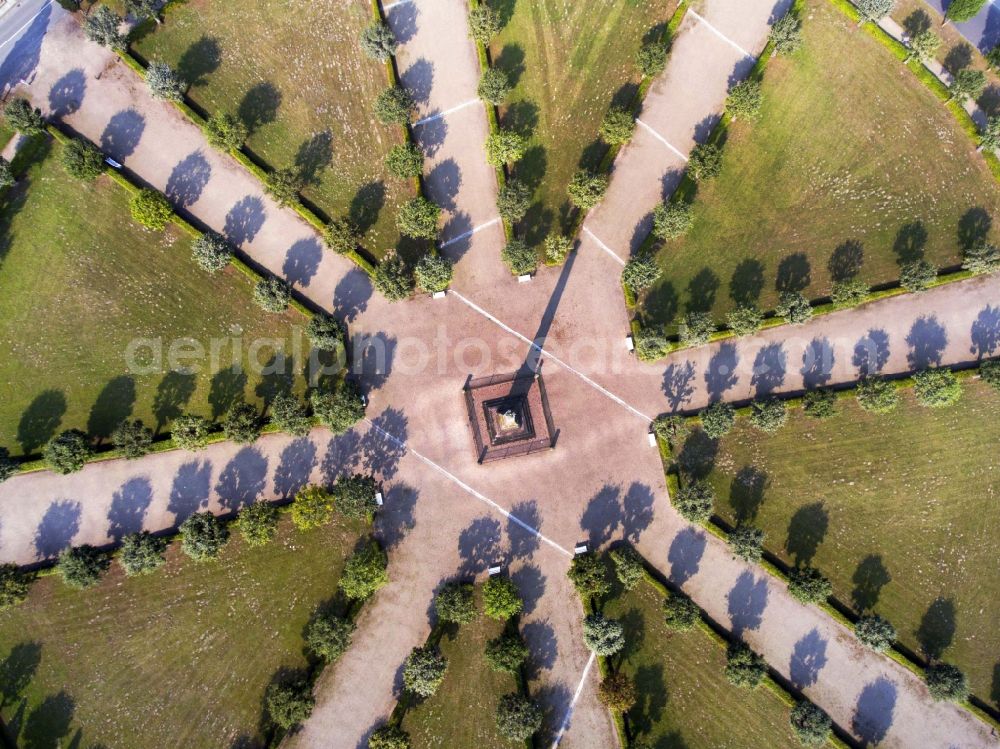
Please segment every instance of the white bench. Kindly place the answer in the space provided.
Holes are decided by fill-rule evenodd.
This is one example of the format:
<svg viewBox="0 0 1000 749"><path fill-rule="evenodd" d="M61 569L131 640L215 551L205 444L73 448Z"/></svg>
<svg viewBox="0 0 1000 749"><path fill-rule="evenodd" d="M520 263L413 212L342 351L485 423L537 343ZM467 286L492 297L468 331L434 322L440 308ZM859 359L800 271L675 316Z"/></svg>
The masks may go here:
<svg viewBox="0 0 1000 749"><path fill-rule="evenodd" d="M383 494L378 490L375 494L375 502L378 507L382 507L384 503Z"/></svg>
<svg viewBox="0 0 1000 749"><path fill-rule="evenodd" d="M526 274L518 276L518 282L522 283L531 282L532 278L531 274Z"/></svg>
<svg viewBox="0 0 1000 749"><path fill-rule="evenodd" d="M442 290L442 291L435 292L432 294L432 298L435 299L442 299L446 297L447 292L446 290Z"/></svg>
<svg viewBox="0 0 1000 749"><path fill-rule="evenodd" d="M575 546L574 548L574 552L576 555L585 554L589 552L589 547L587 543L583 543Z"/></svg>
<svg viewBox="0 0 1000 749"><path fill-rule="evenodd" d="M654 447L657 445L657 441L655 433L649 431L648 436L648 442L649 446Z"/></svg>
<svg viewBox="0 0 1000 749"><path fill-rule="evenodd" d="M488 573L490 577L498 575L502 572L502 565L495 565L497 566L492 566L488 568Z"/></svg>
<svg viewBox="0 0 1000 749"><path fill-rule="evenodd" d="M629 352L633 352L635 349L634 338L630 335L625 338L625 343L626 347Z"/></svg>

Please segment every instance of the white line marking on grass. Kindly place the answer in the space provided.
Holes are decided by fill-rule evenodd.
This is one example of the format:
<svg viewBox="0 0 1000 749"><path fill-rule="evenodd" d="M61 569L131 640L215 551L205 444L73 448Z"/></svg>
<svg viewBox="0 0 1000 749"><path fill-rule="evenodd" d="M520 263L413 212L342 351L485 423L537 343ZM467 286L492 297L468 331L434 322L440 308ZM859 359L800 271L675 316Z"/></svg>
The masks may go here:
<svg viewBox="0 0 1000 749"><path fill-rule="evenodd" d="M607 253L623 266L627 263L609 247L603 242L586 227L582 230L589 236Z"/></svg>
<svg viewBox="0 0 1000 749"><path fill-rule="evenodd" d="M559 730L552 744L551 749L557 749L569 724L574 707L580 695L585 684L595 659L595 654L592 652L585 668L581 679L578 685L571 702L564 717Z"/></svg>
<svg viewBox="0 0 1000 749"><path fill-rule="evenodd" d="M377 426L370 420L366 418L364 420L369 426L400 447L409 452L421 461L447 478L475 498L491 507L505 517L550 546L568 557L573 558L572 553L531 526L464 482L446 469L407 445L405 441Z"/></svg>
<svg viewBox="0 0 1000 749"><path fill-rule="evenodd" d="M574 374L586 383L646 422L651 423L652 419L619 397L551 353L546 351L536 343L504 323L497 318L463 296L456 291L450 290L449 296L455 296L468 306L504 330L525 342L531 347L547 357L566 370Z"/></svg>
<svg viewBox="0 0 1000 749"><path fill-rule="evenodd" d="M492 220L475 227L472 229L444 242L439 245L439 249L443 249L453 244L470 237L480 231L496 224L501 221L500 216Z"/></svg>
<svg viewBox="0 0 1000 749"><path fill-rule="evenodd" d="M637 118L636 122L661 142L676 155L684 161L687 162L688 158L685 154L675 147L653 128L648 124Z"/></svg>
<svg viewBox="0 0 1000 749"><path fill-rule="evenodd" d="M409 3L414 1L412 0L394 0L396 1L387 4L383 6L383 11L386 12L391 9L399 5Z"/></svg>
<svg viewBox="0 0 1000 749"><path fill-rule="evenodd" d="M480 102L480 99L476 98L477 99L471 99L461 104L417 121L411 127L417 127L439 119L472 105Z"/></svg>
<svg viewBox="0 0 1000 749"><path fill-rule="evenodd" d="M692 9L688 9L688 13L694 16L697 20L705 25L711 32L730 45L746 57L754 57L737 43L730 39L704 18Z"/></svg>
<svg viewBox="0 0 1000 749"><path fill-rule="evenodd" d="M0 50L12 41L40 15L51 4L52 0L48 0L35 14L12 34L2 43L0 43Z"/></svg>

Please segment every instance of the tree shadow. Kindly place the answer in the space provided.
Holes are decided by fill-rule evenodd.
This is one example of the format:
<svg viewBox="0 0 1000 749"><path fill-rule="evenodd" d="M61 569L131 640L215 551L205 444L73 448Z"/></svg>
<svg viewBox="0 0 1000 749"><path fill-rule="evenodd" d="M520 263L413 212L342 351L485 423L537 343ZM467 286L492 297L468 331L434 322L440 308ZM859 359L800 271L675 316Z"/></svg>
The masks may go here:
<svg viewBox="0 0 1000 749"><path fill-rule="evenodd" d="M249 195L242 198L230 209L225 218L223 234L230 242L238 247L253 241L265 222L266 216L264 202L258 197Z"/></svg>
<svg viewBox="0 0 1000 749"><path fill-rule="evenodd" d="M678 292L671 281L660 281L647 294L644 305L647 315L653 320L661 321L665 325L673 322L679 310L680 302Z"/></svg>
<svg viewBox="0 0 1000 749"><path fill-rule="evenodd" d="M22 414L18 425L16 438L26 456L32 454L51 439L55 434L67 409L67 404L65 396L62 391L51 389L42 392L36 397Z"/></svg>
<svg viewBox="0 0 1000 749"><path fill-rule="evenodd" d="M710 437L701 429L695 429L688 436L678 454L677 461L679 466L684 473L694 479L701 479L706 477L713 471L719 448L719 441Z"/></svg>
<svg viewBox="0 0 1000 749"><path fill-rule="evenodd" d="M375 527L383 547L390 551L400 544L408 532L414 528L416 524L414 510L420 494L418 489L403 483L397 483L388 488L384 493L384 504L376 516Z"/></svg>
<svg viewBox="0 0 1000 749"><path fill-rule="evenodd" d="M707 312L711 310L715 303L717 293L720 283L718 276L710 268L702 268L689 282L686 289L688 296L687 311Z"/></svg>
<svg viewBox="0 0 1000 749"><path fill-rule="evenodd" d="M416 131L416 139L427 158L433 158L443 144L448 134L448 125L445 117L440 117L421 123ZM426 117L432 117L442 114L438 109L427 113Z"/></svg>
<svg viewBox="0 0 1000 749"><path fill-rule="evenodd" d="M416 3L401 3L393 6L387 13L387 18L391 24L394 35L400 44L404 44L411 40L417 31L417 19L419 11Z"/></svg>
<svg viewBox="0 0 1000 749"><path fill-rule="evenodd" d="M966 250L987 239L992 223L990 215L983 207L972 207L960 219L958 225L958 241L961 249Z"/></svg>
<svg viewBox="0 0 1000 749"><path fill-rule="evenodd" d="M268 460L257 447L248 446L240 449L221 472L215 486L215 490L221 507L229 511L236 511L258 500L264 492L268 473Z"/></svg>
<svg viewBox="0 0 1000 749"><path fill-rule="evenodd" d="M295 362L286 357L283 351L275 351L259 371L260 380L255 388L255 395L263 401L265 413L268 409L277 395L292 395L294 380ZM259 362L253 362L250 366L255 367L259 366Z"/></svg>
<svg viewBox="0 0 1000 749"><path fill-rule="evenodd" d="M779 264L777 271L775 288L779 293L790 292L802 292L811 284L811 265L807 256L803 253L794 253L783 258Z"/></svg>
<svg viewBox="0 0 1000 749"><path fill-rule="evenodd" d="M99 394L91 410L88 418L87 429L88 434L99 441L108 438L115 429L132 414L136 399L136 387L134 378L129 375L122 375L114 378L107 383Z"/></svg>
<svg viewBox="0 0 1000 749"><path fill-rule="evenodd" d="M458 536L458 552L461 560L458 572L458 577L474 577L501 561L503 554L501 542L502 530L499 521L489 516L483 516L473 520Z"/></svg>
<svg viewBox="0 0 1000 749"><path fill-rule="evenodd" d="M623 513L622 524L624 538L633 544L637 543L642 532L648 528L653 519L654 494L648 485L634 481L624 493L623 498Z"/></svg>
<svg viewBox="0 0 1000 749"><path fill-rule="evenodd" d="M211 380L208 401L212 411L212 419L217 420L237 404L245 402L245 391L248 381L247 376L240 366L235 365L220 370L214 374Z"/></svg>
<svg viewBox="0 0 1000 749"><path fill-rule="evenodd" d="M558 655L557 637L553 628L548 621L535 620L524 624L520 630L530 652L530 657L526 667L526 678L531 679L537 679L542 670L549 670L555 665Z"/></svg>
<svg viewBox="0 0 1000 749"><path fill-rule="evenodd" d="M882 590L892 579L880 554L870 554L859 563L852 577L854 585L851 595L852 602L855 609L862 612L873 609L877 603Z"/></svg>
<svg viewBox="0 0 1000 749"><path fill-rule="evenodd" d="M818 629L814 628L795 644L791 657L789 667L789 677L793 685L800 690L810 686L816 683L820 672L827 662L827 641L821 637Z"/></svg>
<svg viewBox="0 0 1000 749"><path fill-rule="evenodd" d="M622 522L622 510L619 498L619 487L606 483L589 501L580 519L580 527L587 535L588 543L591 549L598 549L610 541Z"/></svg>
<svg viewBox="0 0 1000 749"><path fill-rule="evenodd" d="M921 33L930 29L932 24L930 16L923 9L917 9L910 13L904 20L902 25L906 33L911 39Z"/></svg>
<svg viewBox="0 0 1000 749"><path fill-rule="evenodd" d="M510 548L510 556L512 560L521 559L530 559L539 548L540 542L538 535L524 526L540 531L542 521L538 509L538 504L536 500L528 500L516 503L509 509L512 517L508 519L506 531ZM523 525L515 521L515 517L520 520Z"/></svg>
<svg viewBox="0 0 1000 749"><path fill-rule="evenodd" d="M955 44L947 53L943 61L944 67L953 75L970 66L973 59L973 47L966 42L962 41Z"/></svg>
<svg viewBox="0 0 1000 749"><path fill-rule="evenodd" d="M41 660L41 644L37 642L22 642L13 646L8 654L0 663L0 707L5 707L17 701L33 679Z"/></svg>
<svg viewBox="0 0 1000 749"><path fill-rule="evenodd" d="M534 145L527 149L522 157L515 165L515 177L533 191L541 185L547 170L547 152L545 147L541 145ZM552 220L551 211L548 211L550 225Z"/></svg>
<svg viewBox="0 0 1000 749"><path fill-rule="evenodd" d="M384 205L387 191L384 181L378 180L367 183L359 188L352 200L348 209L348 220L361 236L366 234L377 221L380 213Z"/></svg>
<svg viewBox="0 0 1000 749"><path fill-rule="evenodd" d="M994 664L991 686L991 698L995 705L1000 706L1000 663Z"/></svg>
<svg viewBox="0 0 1000 749"><path fill-rule="evenodd" d="M519 100L506 106L502 116L502 122L503 126L516 132L525 137L530 137L535 131L538 125L540 108L536 103L528 100Z"/></svg>
<svg viewBox="0 0 1000 749"><path fill-rule="evenodd" d="M428 102L433 88L434 74L433 64L425 58L420 58L410 65L401 75L402 84L409 92L415 102L419 104L424 104Z"/></svg>
<svg viewBox="0 0 1000 749"><path fill-rule="evenodd" d="M283 275L290 284L297 284L302 287L307 287L318 271L321 262L323 258L323 248L315 237L311 237L298 240L291 245L287 251L282 270Z"/></svg>
<svg viewBox="0 0 1000 749"><path fill-rule="evenodd" d="M153 403L153 413L156 420L155 430L157 434L169 422L180 416L193 395L197 385L196 376L192 373L175 370L170 370L158 384Z"/></svg>
<svg viewBox="0 0 1000 749"><path fill-rule="evenodd" d="M764 499L766 490L769 485L769 478L767 473L754 466L745 466L736 473L731 482L729 496L736 520L740 523L752 522L757 516Z"/></svg>
<svg viewBox="0 0 1000 749"><path fill-rule="evenodd" d="M858 374L862 377L879 373L888 361L890 353L888 333L883 329L869 329L865 336L859 339L854 348L852 359L852 363L858 370Z"/></svg>
<svg viewBox="0 0 1000 749"><path fill-rule="evenodd" d="M275 494L279 497L285 498L292 497L309 482L310 475L318 463L317 456L317 446L307 437L300 437L295 439L283 448L279 458L279 462L273 477Z"/></svg>
<svg viewBox="0 0 1000 749"><path fill-rule="evenodd" d="M756 259L748 258L741 261L735 268L730 281L730 298L739 306L748 306L757 304L765 284L763 263Z"/></svg>
<svg viewBox="0 0 1000 749"><path fill-rule="evenodd" d="M971 334L972 346L970 350L979 359L993 355L1000 347L1000 306L987 306L981 310L971 327Z"/></svg>
<svg viewBox="0 0 1000 749"><path fill-rule="evenodd" d="M369 278L366 273L358 268L351 268L338 283L334 292L332 303L334 313L337 318L347 323L351 322L367 309L367 303L372 294L372 286Z"/></svg>
<svg viewBox="0 0 1000 749"><path fill-rule="evenodd" d="M739 363L739 358L736 345L732 343L722 343L711 357L705 372L706 389L711 401L720 400L728 389L734 388L739 379L736 371Z"/></svg>
<svg viewBox="0 0 1000 749"><path fill-rule="evenodd" d="M61 119L79 110L85 95L86 85L86 78L82 68L75 68L62 76L51 88L48 94L48 100L51 117Z"/></svg>
<svg viewBox="0 0 1000 749"><path fill-rule="evenodd" d="M244 96L237 108L237 116L246 126L251 134L264 125L275 121L277 113L282 101L282 95L278 88L272 83L266 81L257 84L250 88Z"/></svg>
<svg viewBox="0 0 1000 749"><path fill-rule="evenodd" d="M881 743L893 723L897 692L896 686L887 677L880 677L865 686L860 693L851 722L851 730L860 740L863 746L871 746Z"/></svg>
<svg viewBox="0 0 1000 749"><path fill-rule="evenodd" d="M462 184L462 172L457 162L451 157L436 164L432 170L426 174L425 180L429 198L447 211L454 211L457 207L455 202Z"/></svg>
<svg viewBox="0 0 1000 749"><path fill-rule="evenodd" d="M634 681L638 694L637 702L627 713L630 726L637 735L645 735L654 731L662 718L668 699L668 690L665 680L665 667L661 664L639 666L635 671Z"/></svg>
<svg viewBox="0 0 1000 749"><path fill-rule="evenodd" d="M152 485L149 479L145 477L136 477L128 480L114 493L107 517L109 522L108 535L117 545L125 535L140 532L143 528L145 515L152 501L153 495Z"/></svg>
<svg viewBox="0 0 1000 749"><path fill-rule="evenodd" d="M351 337L352 362L351 369L363 391L367 394L379 389L384 385L391 371L397 345L397 338L380 331L373 335L361 334Z"/></svg>
<svg viewBox="0 0 1000 749"><path fill-rule="evenodd" d="M835 359L833 343L826 337L818 337L811 340L804 350L802 358L803 365L800 371L804 387L808 389L819 387L828 383L831 378Z"/></svg>
<svg viewBox="0 0 1000 749"><path fill-rule="evenodd" d="M756 354L750 383L758 396L768 395L772 393L784 383L787 369L787 357L782 343L773 343L763 346Z"/></svg>
<svg viewBox="0 0 1000 749"><path fill-rule="evenodd" d="M320 473L325 483L332 484L338 476L350 473L358 460L358 448L360 444L360 434L353 428L340 435L335 436L329 440L320 467Z"/></svg>
<svg viewBox="0 0 1000 749"><path fill-rule="evenodd" d="M533 699L541 708L543 716L542 728L533 737L540 745L549 746L555 739L564 720L572 717L572 693L565 683L547 683L534 692Z"/></svg>
<svg viewBox="0 0 1000 749"><path fill-rule="evenodd" d="M523 47L519 44L506 43L502 48L500 52L493 60L493 67L498 68L507 73L512 88L516 86L525 70L525 52Z"/></svg>
<svg viewBox="0 0 1000 749"><path fill-rule="evenodd" d="M645 638L646 621L643 612L637 608L633 607L618 615L618 620L623 625L625 643L623 648L613 657L613 661L623 664L629 661L631 657L641 651Z"/></svg>
<svg viewBox="0 0 1000 749"><path fill-rule="evenodd" d="M855 240L848 240L835 248L828 263L828 271L832 280L836 283L852 280L859 274L863 263L864 253L862 242Z"/></svg>
<svg viewBox="0 0 1000 749"><path fill-rule="evenodd" d="M924 655L928 658L934 660L940 659L953 641L956 631L956 607L953 599L938 596L931 604L923 616L920 624L915 634Z"/></svg>
<svg viewBox="0 0 1000 749"><path fill-rule="evenodd" d="M520 567L511 575L511 579L515 584L523 602L523 615L530 615L536 610L538 603L546 590L546 577L542 573L539 567L533 564L529 564Z"/></svg>
<svg viewBox="0 0 1000 749"><path fill-rule="evenodd" d="M679 586L692 578L699 570L707 543L705 532L687 526L677 533L673 539L669 548L667 559L670 565L669 578Z"/></svg>
<svg viewBox="0 0 1000 749"><path fill-rule="evenodd" d="M365 471L379 476L386 480L394 478L398 470L400 460L406 453L406 441L408 437L408 419L400 409L389 407L371 420L371 426L361 437L358 449L359 461Z"/></svg>
<svg viewBox="0 0 1000 749"><path fill-rule="evenodd" d="M200 86L207 84L207 77L218 69L221 63L221 48L217 39L204 35L189 46L181 56L178 61L176 70L179 77L188 87Z"/></svg>
<svg viewBox="0 0 1000 749"><path fill-rule="evenodd" d="M48 749L62 745L62 739L70 734L72 721L75 709L75 700L64 690L54 695L47 696L27 715L19 745L25 749Z"/></svg>
<svg viewBox="0 0 1000 749"><path fill-rule="evenodd" d="M947 345L947 334L944 328L934 316L922 316L914 322L905 340L911 349L906 356L911 369L918 370L941 364L943 353Z"/></svg>
<svg viewBox="0 0 1000 749"><path fill-rule="evenodd" d="M182 208L192 206L200 197L211 176L211 167L201 150L197 150L186 157L175 165L169 178L164 192L169 200L177 206Z"/></svg>
<svg viewBox="0 0 1000 749"><path fill-rule="evenodd" d="M174 525L179 525L191 515L207 507L211 486L212 464L208 461L193 460L181 465L174 477L167 507L168 511L174 514Z"/></svg>
<svg viewBox="0 0 1000 749"><path fill-rule="evenodd" d="M695 389L693 382L696 374L695 364L689 360L682 363L672 363L665 369L661 388L668 401L669 411L676 412L693 396Z"/></svg>
<svg viewBox="0 0 1000 749"><path fill-rule="evenodd" d="M786 552L793 558L797 566L807 565L811 563L829 528L829 515L821 500L799 508L793 515L789 523L785 545Z"/></svg>
<svg viewBox="0 0 1000 749"><path fill-rule="evenodd" d="M927 229L921 221L915 221L903 225L898 231L894 241L893 248L898 264L902 265L923 259L928 238Z"/></svg>
<svg viewBox="0 0 1000 749"><path fill-rule="evenodd" d="M328 129L314 134L300 145L294 161L299 177L304 185L317 185L320 181L320 174L333 160L333 136L331 131Z"/></svg>
<svg viewBox="0 0 1000 749"><path fill-rule="evenodd" d="M145 118L136 110L130 108L119 112L112 116L102 134L100 140L101 152L119 162L123 162L134 153L142 137L145 127Z"/></svg>
<svg viewBox="0 0 1000 749"><path fill-rule="evenodd" d="M767 606L768 594L766 577L756 578L751 571L747 570L739 575L733 587L727 595L727 608L731 623L732 634L736 638L742 638L744 632L758 628L762 622L763 614Z"/></svg>
<svg viewBox="0 0 1000 749"><path fill-rule="evenodd" d="M36 529L33 543L36 551L36 557L41 560L52 558L72 544L74 538L79 531L82 512L82 507L79 502L70 500L58 500L52 502L46 510Z"/></svg>

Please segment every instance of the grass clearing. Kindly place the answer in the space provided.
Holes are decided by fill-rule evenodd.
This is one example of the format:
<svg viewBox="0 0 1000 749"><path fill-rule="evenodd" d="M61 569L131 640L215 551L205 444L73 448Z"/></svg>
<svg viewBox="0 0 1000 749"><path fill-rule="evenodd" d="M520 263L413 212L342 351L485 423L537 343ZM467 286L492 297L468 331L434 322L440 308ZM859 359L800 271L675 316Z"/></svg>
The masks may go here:
<svg viewBox="0 0 1000 749"><path fill-rule="evenodd" d="M525 156L517 165L514 173L534 190L533 203L521 225L530 245L539 244L551 230L566 231L570 210L566 189L574 172L581 167L596 168L607 149L597 136L601 121L610 104L629 104L641 78L633 60L643 41L661 30L677 7L677 1L597 0L586 3L558 0L513 3L507 0L496 5L508 24L490 46L493 64L509 73L516 84L501 112L502 125L531 135Z"/></svg>
<svg viewBox="0 0 1000 749"><path fill-rule="evenodd" d="M193 0L171 8L164 22L132 45L144 59L170 63L190 85L188 96L207 113L223 111L238 115L252 130L247 145L273 168L295 167L307 182L302 194L328 216L349 216L364 234L362 244L379 258L399 241L394 219L398 206L412 196L411 182L390 176L382 163L389 149L403 139L398 127L379 124L371 108L378 93L387 85L383 64L365 58L356 41L362 29L371 23L371 6L365 1L318 3L296 0L277 3L240 4L209 0Z"/></svg>
<svg viewBox="0 0 1000 749"><path fill-rule="evenodd" d="M283 349L292 363L288 371L300 372L310 349L304 335L305 319L296 313L268 314L254 304L249 280L231 267L214 276L202 271L190 257L190 238L169 225L164 233L145 230L130 219L127 194L107 178L82 183L66 174L59 161L59 144L45 143L49 155L34 164L3 198L0 217L0 340L8 354L0 364L0 381L7 396L0 405L0 443L14 454L35 454L59 429L78 428L103 439L125 418L140 418L149 426L168 429L170 421L183 410L218 417L240 398L259 404L284 384L283 374L258 374ZM135 360L145 369L130 371L127 356L130 344L143 339L162 342L162 361L157 363L150 347L137 345ZM204 350L202 359L183 355L170 363L170 345L182 346L185 340ZM169 371L176 367L195 365L197 372ZM298 374L293 385L302 391L305 382ZM243 372L232 371L234 361L242 365Z"/></svg>
<svg viewBox="0 0 1000 749"><path fill-rule="evenodd" d="M849 276L863 259L857 277L874 286L899 278L898 261L923 256L940 267L959 265L963 245L989 232L991 216L1000 215L1000 189L984 160L945 106L907 69L882 46L825 0L812 0L805 5L802 48L792 56L770 59L763 82L764 104L759 122L738 121L730 129L720 176L700 186L693 208L694 226L687 236L661 245L656 256L665 273L644 299L643 314L648 323L672 325L688 310L708 310L721 322L726 312L741 303L755 303L772 310L781 290L803 291L810 299L827 295L835 278Z"/></svg>
<svg viewBox="0 0 1000 749"><path fill-rule="evenodd" d="M248 548L235 533L217 561L195 563L182 554L177 543L169 548L167 565L148 576L127 579L116 562L97 587L83 591L70 590L55 575L38 580L25 604L0 614L0 671L3 675L3 721L19 747L75 746L257 746L263 741L259 726L264 690L277 670L305 668L302 631L315 607L333 598L345 558L364 531L362 524L349 524L339 518L325 528L300 533L285 516L274 542L262 548Z"/></svg>

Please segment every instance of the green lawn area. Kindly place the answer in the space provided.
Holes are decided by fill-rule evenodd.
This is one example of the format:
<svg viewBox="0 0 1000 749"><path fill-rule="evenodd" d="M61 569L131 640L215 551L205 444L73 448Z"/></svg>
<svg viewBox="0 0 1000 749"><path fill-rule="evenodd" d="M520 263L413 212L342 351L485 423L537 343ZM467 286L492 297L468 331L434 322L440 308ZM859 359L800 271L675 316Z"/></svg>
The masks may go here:
<svg viewBox="0 0 1000 749"><path fill-rule="evenodd" d="M127 192L106 178L84 183L67 176L58 160L60 146L52 143L49 156L34 165L3 198L0 211L0 339L7 354L0 363L0 382L6 395L0 404L0 443L14 454L34 454L59 429L78 428L104 438L126 417L140 418L148 425L169 430L169 421L183 410L217 417L240 397L256 403L281 385L281 374L258 374L281 347L295 363L285 368L299 372L310 352L304 334L305 319L295 311L273 316L254 305L249 279L230 267L214 277L200 270L190 257L190 239L172 227L161 233L144 230L130 219ZM142 339L162 340L162 361L157 364L148 346L135 346L137 368L129 369L129 345ZM201 360L169 357L171 345L180 346L189 338L205 351ZM172 369L194 365L198 372L184 373ZM303 378L296 375L296 388L304 388ZM244 372L232 372L234 360Z"/></svg>
<svg viewBox="0 0 1000 749"><path fill-rule="evenodd" d="M508 0L494 4L509 23L491 45L493 64L507 71L517 83L501 113L503 125L531 135L526 156L516 167L516 176L534 189L534 202L522 225L530 244L538 244L550 230L565 230L570 206L565 192L573 173L580 167L596 168L607 149L598 138L599 125L610 104L630 102L641 78L633 60L644 39L661 31L677 6L677 0L594 0L584 3L570 3L565 0L541 0L515 3Z"/></svg>
<svg viewBox="0 0 1000 749"><path fill-rule="evenodd" d="M329 216L350 216L364 234L363 245L380 257L400 239L395 226L396 207L413 195L410 182L391 177L382 165L386 152L403 138L398 127L380 124L371 112L376 95L387 85L384 66L363 56L357 43L359 32L372 21L368 2L317 3L299 0L280 2L234 3L221 0L194 0L171 8L163 24L133 45L145 60L168 62L190 83L189 97L209 114L221 110L238 115L252 130L248 146L273 168L296 167L307 180L303 195Z"/></svg>
<svg viewBox="0 0 1000 749"><path fill-rule="evenodd" d="M812 299L829 294L833 278L848 273L864 258L858 277L871 285L899 279L897 260L923 256L940 267L959 264L963 245L988 230L991 217L1000 215L1000 188L974 144L940 100L882 46L825 0L808 0L803 17L803 45L795 55L770 59L763 82L764 102L759 122L735 122L725 145L722 174L701 186L694 203L694 226L686 237L666 243L657 252L664 274L643 303L643 313L649 322L671 324L687 310L711 310L719 321L738 303L757 303L764 309L774 309L779 290L800 290Z"/></svg>
<svg viewBox="0 0 1000 749"><path fill-rule="evenodd" d="M639 702L627 715L633 737L647 741L655 749L782 748L799 746L791 733L788 708L775 695L763 687L750 691L733 686L724 678L725 652L705 633L697 629L683 633L672 632L664 623L662 597L651 584L642 583L633 590L611 599L604 607L605 615L622 620L625 625L626 648L621 668L634 679L639 692Z"/></svg>
<svg viewBox="0 0 1000 749"><path fill-rule="evenodd" d="M803 562L817 567L832 580L836 597L858 609L871 608L893 621L905 646L944 657L969 673L975 695L996 701L1000 660L1000 564L995 545L1000 535L1000 518L995 510L1000 491L1000 394L979 381L969 380L961 400L954 407L938 410L919 407L908 390L898 411L882 416L864 413L852 398L840 401L838 416L820 422L795 409L783 429L768 437L743 422L720 442L711 479L718 492L717 511L728 520L747 519L766 531L765 546L790 563Z"/></svg>
<svg viewBox="0 0 1000 749"><path fill-rule="evenodd" d="M345 558L364 529L337 519L329 526L303 534L284 518L275 541L261 549L246 547L236 533L217 561L195 563L181 553L176 543L169 549L167 565L146 577L125 578L116 562L97 587L80 592L67 588L56 576L39 579L25 604L0 614L0 681L4 686L3 719L17 746L32 748L60 746L148 747L153 746L229 747L261 745L259 726L264 690L277 670L305 668L302 631L315 607L332 599Z"/></svg>

